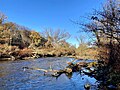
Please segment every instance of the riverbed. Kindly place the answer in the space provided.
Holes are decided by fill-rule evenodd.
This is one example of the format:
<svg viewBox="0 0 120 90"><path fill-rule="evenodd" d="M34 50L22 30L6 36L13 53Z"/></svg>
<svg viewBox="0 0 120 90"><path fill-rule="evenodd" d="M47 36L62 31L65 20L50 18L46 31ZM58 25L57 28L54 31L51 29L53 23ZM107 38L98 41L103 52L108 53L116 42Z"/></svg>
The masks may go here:
<svg viewBox="0 0 120 90"><path fill-rule="evenodd" d="M1 61L0 64L0 90L85 90L84 87L85 84L88 83L91 85L91 89L89 90L96 90L97 88L97 80L95 78L91 77L88 76L84 74L80 74L79 72L75 72L71 75L67 76L68 75L63 74L56 78L48 75L45 76L43 71L34 70L28 69L23 69L23 67L40 68L48 70L48 69L52 68L54 70L58 70L63 69L67 66L67 62L73 60L73 58L63 57L50 57L48 58L40 58L32 60L26 60L8 61Z"/></svg>

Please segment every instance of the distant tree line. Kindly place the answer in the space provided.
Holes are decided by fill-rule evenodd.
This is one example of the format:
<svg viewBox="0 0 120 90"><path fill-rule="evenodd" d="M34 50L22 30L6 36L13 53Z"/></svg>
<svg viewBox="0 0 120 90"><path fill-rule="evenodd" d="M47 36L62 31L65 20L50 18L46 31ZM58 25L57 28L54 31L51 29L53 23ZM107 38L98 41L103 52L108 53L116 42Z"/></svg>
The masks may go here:
<svg viewBox="0 0 120 90"><path fill-rule="evenodd" d="M48 48L52 47L65 46L69 43L66 42L66 39L68 39L70 35L69 34L68 32L63 32L59 29L55 31L51 29L48 29L44 30L43 34L40 34L40 33L23 26L21 26L17 24L12 22L8 22L7 19L7 17L2 13L0 13L0 43L2 44L6 44L14 46L17 46L22 49L22 48L31 47L44 47Z"/></svg>

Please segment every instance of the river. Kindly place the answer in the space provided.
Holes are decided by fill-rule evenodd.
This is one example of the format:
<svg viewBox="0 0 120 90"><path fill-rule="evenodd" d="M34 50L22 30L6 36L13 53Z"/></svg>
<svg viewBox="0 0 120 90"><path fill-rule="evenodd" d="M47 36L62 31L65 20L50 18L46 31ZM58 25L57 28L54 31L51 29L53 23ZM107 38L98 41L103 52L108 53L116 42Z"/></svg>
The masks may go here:
<svg viewBox="0 0 120 90"><path fill-rule="evenodd" d="M22 67L40 68L47 69L47 70L51 67L56 70L62 69L66 67L67 65L66 61L67 62L72 60L72 58L62 57L56 58L58 57L52 57L48 58L42 58L31 60L26 60L8 61L1 61L0 64L0 90L84 90L84 86L86 83L90 83L91 85L91 89L89 90L95 90L97 89L97 85L95 85L96 81L96 79L92 77L86 76L88 75L80 74L79 72L75 72L71 75L73 76L67 76L64 74L63 74L57 78L49 76L44 76L44 75L43 71L34 70L28 69L23 69Z"/></svg>

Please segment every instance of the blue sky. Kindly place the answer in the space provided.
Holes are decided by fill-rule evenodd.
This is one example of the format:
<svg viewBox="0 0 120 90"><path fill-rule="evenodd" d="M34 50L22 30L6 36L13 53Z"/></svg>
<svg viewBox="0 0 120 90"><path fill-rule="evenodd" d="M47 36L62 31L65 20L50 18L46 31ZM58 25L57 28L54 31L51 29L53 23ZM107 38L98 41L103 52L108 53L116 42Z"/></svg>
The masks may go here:
<svg viewBox="0 0 120 90"><path fill-rule="evenodd" d="M4 13L4 14L8 16L8 20L11 21L12 21L18 24L26 26L39 32L43 31L45 27L46 28L49 28L58 29L58 28L66 31L70 33L71 34L71 38L68 41L73 44L77 44L77 43L74 37L77 35L78 35L78 31L80 30L79 26L71 22L70 19L77 21L81 21L83 20L81 16L85 16L93 12L93 9L95 9L99 10L101 8L101 4L106 1L104 0L0 0L0 11Z"/></svg>

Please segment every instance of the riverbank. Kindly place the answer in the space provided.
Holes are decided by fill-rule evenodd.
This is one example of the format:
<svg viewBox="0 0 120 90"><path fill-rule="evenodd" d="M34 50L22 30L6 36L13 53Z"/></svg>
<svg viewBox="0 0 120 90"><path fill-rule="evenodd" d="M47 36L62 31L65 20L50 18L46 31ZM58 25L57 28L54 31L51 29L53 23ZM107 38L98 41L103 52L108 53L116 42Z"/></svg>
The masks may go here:
<svg viewBox="0 0 120 90"><path fill-rule="evenodd" d="M42 48L38 47L40 48L34 47L30 47L22 49L21 49L16 46L10 46L6 44L1 44L0 47L0 61L9 60L23 60L32 59L44 57L63 57L63 56L67 57L71 57L77 59L91 59L95 60L98 59L94 56L96 55L91 53L88 52L92 51L93 51L93 52L94 54L94 51L95 50L89 49L87 52L89 53L85 53L85 55L82 54L82 55L78 53L78 50L76 53L76 49L63 47L53 48L52 48L40 47Z"/></svg>
<svg viewBox="0 0 120 90"><path fill-rule="evenodd" d="M69 55L74 56L75 55L75 51L71 49L61 48L56 48L58 49L54 48L42 48L38 49L38 48L33 49L29 48L20 49L15 46L8 46L7 50L6 48L5 50L6 47L3 48L3 51L0 52L0 61L7 60L22 60L33 59L43 57L56 57L67 56L71 56Z"/></svg>

